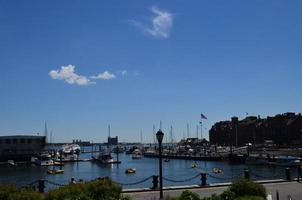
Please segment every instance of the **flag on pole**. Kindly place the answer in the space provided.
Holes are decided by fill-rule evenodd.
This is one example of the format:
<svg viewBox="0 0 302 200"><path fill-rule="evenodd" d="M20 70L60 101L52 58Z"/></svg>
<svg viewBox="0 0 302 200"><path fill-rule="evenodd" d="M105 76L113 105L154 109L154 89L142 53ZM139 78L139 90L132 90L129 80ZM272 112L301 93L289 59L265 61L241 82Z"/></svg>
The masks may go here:
<svg viewBox="0 0 302 200"><path fill-rule="evenodd" d="M207 117L203 114L201 112L201 119L207 119Z"/></svg>

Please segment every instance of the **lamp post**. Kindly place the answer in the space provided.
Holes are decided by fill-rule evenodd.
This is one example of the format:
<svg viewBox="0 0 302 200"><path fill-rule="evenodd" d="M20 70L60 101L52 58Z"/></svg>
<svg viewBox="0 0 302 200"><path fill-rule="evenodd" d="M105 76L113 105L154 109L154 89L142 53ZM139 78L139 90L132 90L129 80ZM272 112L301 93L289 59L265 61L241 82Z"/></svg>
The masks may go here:
<svg viewBox="0 0 302 200"><path fill-rule="evenodd" d="M159 170L160 186L160 199L163 199L163 185L162 170L162 143L164 135L164 134L161 130L161 129L156 133L156 137L158 141L159 145Z"/></svg>

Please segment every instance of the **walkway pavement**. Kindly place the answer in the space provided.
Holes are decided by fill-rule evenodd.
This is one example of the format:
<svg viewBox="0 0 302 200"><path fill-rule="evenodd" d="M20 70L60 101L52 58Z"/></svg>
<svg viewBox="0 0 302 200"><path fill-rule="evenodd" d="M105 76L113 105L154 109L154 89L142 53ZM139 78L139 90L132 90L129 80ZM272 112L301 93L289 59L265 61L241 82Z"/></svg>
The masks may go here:
<svg viewBox="0 0 302 200"><path fill-rule="evenodd" d="M302 183L292 182L280 182L278 183L267 183L262 185L264 185L266 189L268 194L272 195L272 200L276 200L276 192L278 189L279 193L280 200L288 200L287 197L289 194L292 198L292 200L302 200ZM189 189L192 191L200 195L200 197L209 197L213 194L220 194L228 188L228 186L214 186L216 187L211 187L201 188ZM143 192L136 192L126 193L125 195L131 196L134 200L158 200L159 198L159 191L145 191ZM180 194L186 189L175 189L171 190L164 190L164 197L168 196L173 197L180 196Z"/></svg>

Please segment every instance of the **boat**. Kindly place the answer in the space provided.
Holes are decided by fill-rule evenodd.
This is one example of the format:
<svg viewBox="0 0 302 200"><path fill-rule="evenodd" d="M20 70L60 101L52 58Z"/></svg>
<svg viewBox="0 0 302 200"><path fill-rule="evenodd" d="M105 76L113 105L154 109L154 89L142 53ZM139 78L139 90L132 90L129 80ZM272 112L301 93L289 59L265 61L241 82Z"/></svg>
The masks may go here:
<svg viewBox="0 0 302 200"><path fill-rule="evenodd" d="M15 160L8 160L7 162L9 166L17 166L17 164L13 161Z"/></svg>
<svg viewBox="0 0 302 200"><path fill-rule="evenodd" d="M114 161L112 157L110 152L101 152L95 160L98 162L100 162L102 164L110 164L114 163Z"/></svg>
<svg viewBox="0 0 302 200"><path fill-rule="evenodd" d="M60 162L54 162L54 164L52 165L57 166L64 166L64 163Z"/></svg>
<svg viewBox="0 0 302 200"><path fill-rule="evenodd" d="M292 166L299 166L301 163L301 159L300 157L288 156L278 156L276 157L275 157L269 160L269 164L279 166L285 166L289 167Z"/></svg>
<svg viewBox="0 0 302 200"><path fill-rule="evenodd" d="M164 159L164 162L170 162L170 159Z"/></svg>
<svg viewBox="0 0 302 200"><path fill-rule="evenodd" d="M61 146L61 147L56 154L56 161L65 162L78 160L80 152L81 152L80 146L77 144L68 144Z"/></svg>
<svg viewBox="0 0 302 200"><path fill-rule="evenodd" d="M191 166L193 168L199 167L197 166L199 165L195 162L193 162Z"/></svg>
<svg viewBox="0 0 302 200"><path fill-rule="evenodd" d="M136 173L136 169L134 168L129 168L125 170L125 173L128 174Z"/></svg>
<svg viewBox="0 0 302 200"><path fill-rule="evenodd" d="M54 164L53 159L52 161L51 156L50 154L45 152L46 153L40 153L37 157L35 161L35 165L36 164L40 166L50 166Z"/></svg>
<svg viewBox="0 0 302 200"><path fill-rule="evenodd" d="M48 170L47 173L50 174L63 174L64 172L64 170L59 170L51 169L53 170Z"/></svg>
<svg viewBox="0 0 302 200"><path fill-rule="evenodd" d="M213 171L212 169L213 173L218 174L223 174L223 173L222 169L218 168L213 168Z"/></svg>
<svg viewBox="0 0 302 200"><path fill-rule="evenodd" d="M140 150L139 149L135 149L132 153L132 159L141 159L142 158L142 154Z"/></svg>

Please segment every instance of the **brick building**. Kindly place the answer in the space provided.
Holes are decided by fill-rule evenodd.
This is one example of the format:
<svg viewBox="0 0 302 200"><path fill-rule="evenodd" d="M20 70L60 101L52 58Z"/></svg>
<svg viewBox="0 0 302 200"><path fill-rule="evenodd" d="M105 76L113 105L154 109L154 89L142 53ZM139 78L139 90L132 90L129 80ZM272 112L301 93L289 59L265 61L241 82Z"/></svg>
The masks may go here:
<svg viewBox="0 0 302 200"><path fill-rule="evenodd" d="M302 146L302 118L301 113L297 114L288 112L289 113L279 114L273 117L262 118L254 116L250 116L243 119L239 121L237 117L233 117L230 121L223 121L215 123L212 127L209 132L210 143L220 145L231 145L238 146L243 145L248 143L257 144L263 144L265 140L272 140L276 144L280 146Z"/></svg>

